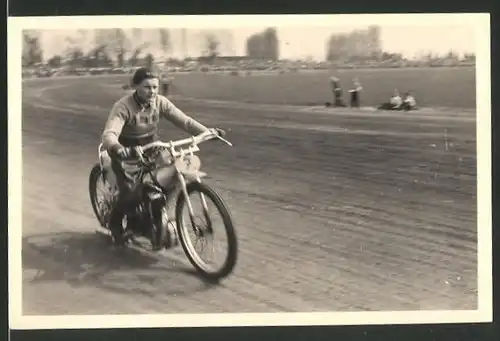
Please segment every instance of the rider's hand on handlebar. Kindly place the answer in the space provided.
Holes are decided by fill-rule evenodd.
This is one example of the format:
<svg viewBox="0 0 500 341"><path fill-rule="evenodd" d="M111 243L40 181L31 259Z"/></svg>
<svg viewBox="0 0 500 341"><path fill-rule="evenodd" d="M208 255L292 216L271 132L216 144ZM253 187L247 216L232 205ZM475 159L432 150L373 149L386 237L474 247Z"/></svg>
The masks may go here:
<svg viewBox="0 0 500 341"><path fill-rule="evenodd" d="M132 149L130 148L124 147L120 147L116 152L117 156L121 159L127 159L131 157L132 155Z"/></svg>
<svg viewBox="0 0 500 341"><path fill-rule="evenodd" d="M227 134L226 133L223 129L219 128L214 128L215 132L217 133L219 137L223 137Z"/></svg>

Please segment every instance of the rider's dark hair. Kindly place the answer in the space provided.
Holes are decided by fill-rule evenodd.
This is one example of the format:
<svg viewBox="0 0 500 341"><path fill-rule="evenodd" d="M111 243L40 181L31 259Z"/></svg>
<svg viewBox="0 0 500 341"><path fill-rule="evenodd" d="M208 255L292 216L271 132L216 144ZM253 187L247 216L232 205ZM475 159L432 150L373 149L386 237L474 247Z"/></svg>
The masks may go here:
<svg viewBox="0 0 500 341"><path fill-rule="evenodd" d="M140 67L142 68L137 69L134 74L132 78L132 85L136 86L140 84L146 79L156 78L160 78L158 74L149 68L145 67Z"/></svg>

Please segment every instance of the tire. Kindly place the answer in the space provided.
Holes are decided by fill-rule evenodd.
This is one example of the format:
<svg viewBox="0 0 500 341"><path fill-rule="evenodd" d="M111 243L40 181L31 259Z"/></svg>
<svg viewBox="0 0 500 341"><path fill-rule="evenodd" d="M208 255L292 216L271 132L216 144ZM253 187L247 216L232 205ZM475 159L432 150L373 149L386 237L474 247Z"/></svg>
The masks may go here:
<svg viewBox="0 0 500 341"><path fill-rule="evenodd" d="M91 170L89 177L89 194L92 207L95 215L101 227L106 227L107 221L106 217L101 215L97 206L96 197L96 186L97 182L103 175L100 165L96 163Z"/></svg>
<svg viewBox="0 0 500 341"><path fill-rule="evenodd" d="M211 271L207 270L203 263L197 260L198 256L196 251L192 248L190 243L188 243L187 226L184 226L183 216L182 218L183 208L187 209L186 200L183 191L179 195L176 206L176 216L177 230L179 241L189 261L205 279L216 282L228 276L233 270L237 261L238 246L236 232L233 224L233 220L227 207L220 195L213 189L204 183L192 182L187 185L187 190L188 194L195 192L199 192L205 195L206 199L210 199L214 203L222 217L225 229L228 239L228 253L223 265L217 271ZM190 221L188 226L192 227Z"/></svg>

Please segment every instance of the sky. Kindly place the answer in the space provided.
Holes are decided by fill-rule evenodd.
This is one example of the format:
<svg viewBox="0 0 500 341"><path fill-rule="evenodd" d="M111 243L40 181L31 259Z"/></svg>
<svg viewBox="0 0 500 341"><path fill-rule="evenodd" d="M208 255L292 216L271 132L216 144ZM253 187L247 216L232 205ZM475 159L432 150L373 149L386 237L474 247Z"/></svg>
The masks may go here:
<svg viewBox="0 0 500 341"><path fill-rule="evenodd" d="M432 52L442 54L447 52L451 49L461 54L468 52L475 52L475 34L474 26L462 24L430 25L420 25L390 26L380 25L382 46L385 52L402 53L406 58L411 58L420 53ZM349 32L356 29L364 29L368 26L332 26L315 27L311 26L293 26L277 27L278 35L280 39L280 58L287 58L294 59L311 57L315 60L324 60L326 42L330 35L336 33ZM265 27L239 27L230 29L209 29L219 38L221 55L245 55L245 41L251 35L262 31ZM206 31L191 28L185 30L185 44L182 43L182 29L171 29L172 50L168 55L173 57L196 56L200 55L204 48L203 37ZM62 52L67 45L64 40L66 36L78 36L77 30L57 30L42 30L40 36L46 59ZM150 41L157 45L146 50L154 54L161 53L158 43L158 29L149 29L144 31L141 38L134 41ZM90 49L93 44L93 34L89 34L86 38L78 38L84 50ZM132 36L132 29L125 29L129 36Z"/></svg>

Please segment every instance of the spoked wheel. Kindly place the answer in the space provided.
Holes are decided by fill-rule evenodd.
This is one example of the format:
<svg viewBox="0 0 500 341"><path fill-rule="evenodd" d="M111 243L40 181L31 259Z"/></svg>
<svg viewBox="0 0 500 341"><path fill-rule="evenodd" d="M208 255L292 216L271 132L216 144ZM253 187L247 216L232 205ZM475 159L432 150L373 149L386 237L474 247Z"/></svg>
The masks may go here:
<svg viewBox="0 0 500 341"><path fill-rule="evenodd" d="M180 194L176 207L176 220L179 240L191 264L207 279L213 281L217 281L229 275L233 270L236 264L237 258L237 239L231 216L228 209L223 200L215 190L203 183L193 182L187 185L187 190L193 210L194 216L193 222L189 214L188 203L183 193ZM228 247L220 265L213 264L202 259L202 255L195 249L200 246L204 249L209 248L215 252L214 238L220 236L225 236L226 240L223 246ZM217 214L221 217L217 219Z"/></svg>
<svg viewBox="0 0 500 341"><path fill-rule="evenodd" d="M102 227L106 227L111 209L111 205L113 194L110 190L109 185L104 178L101 168L97 163L92 169L90 173L89 180L89 191L90 199L94 213L97 219Z"/></svg>

